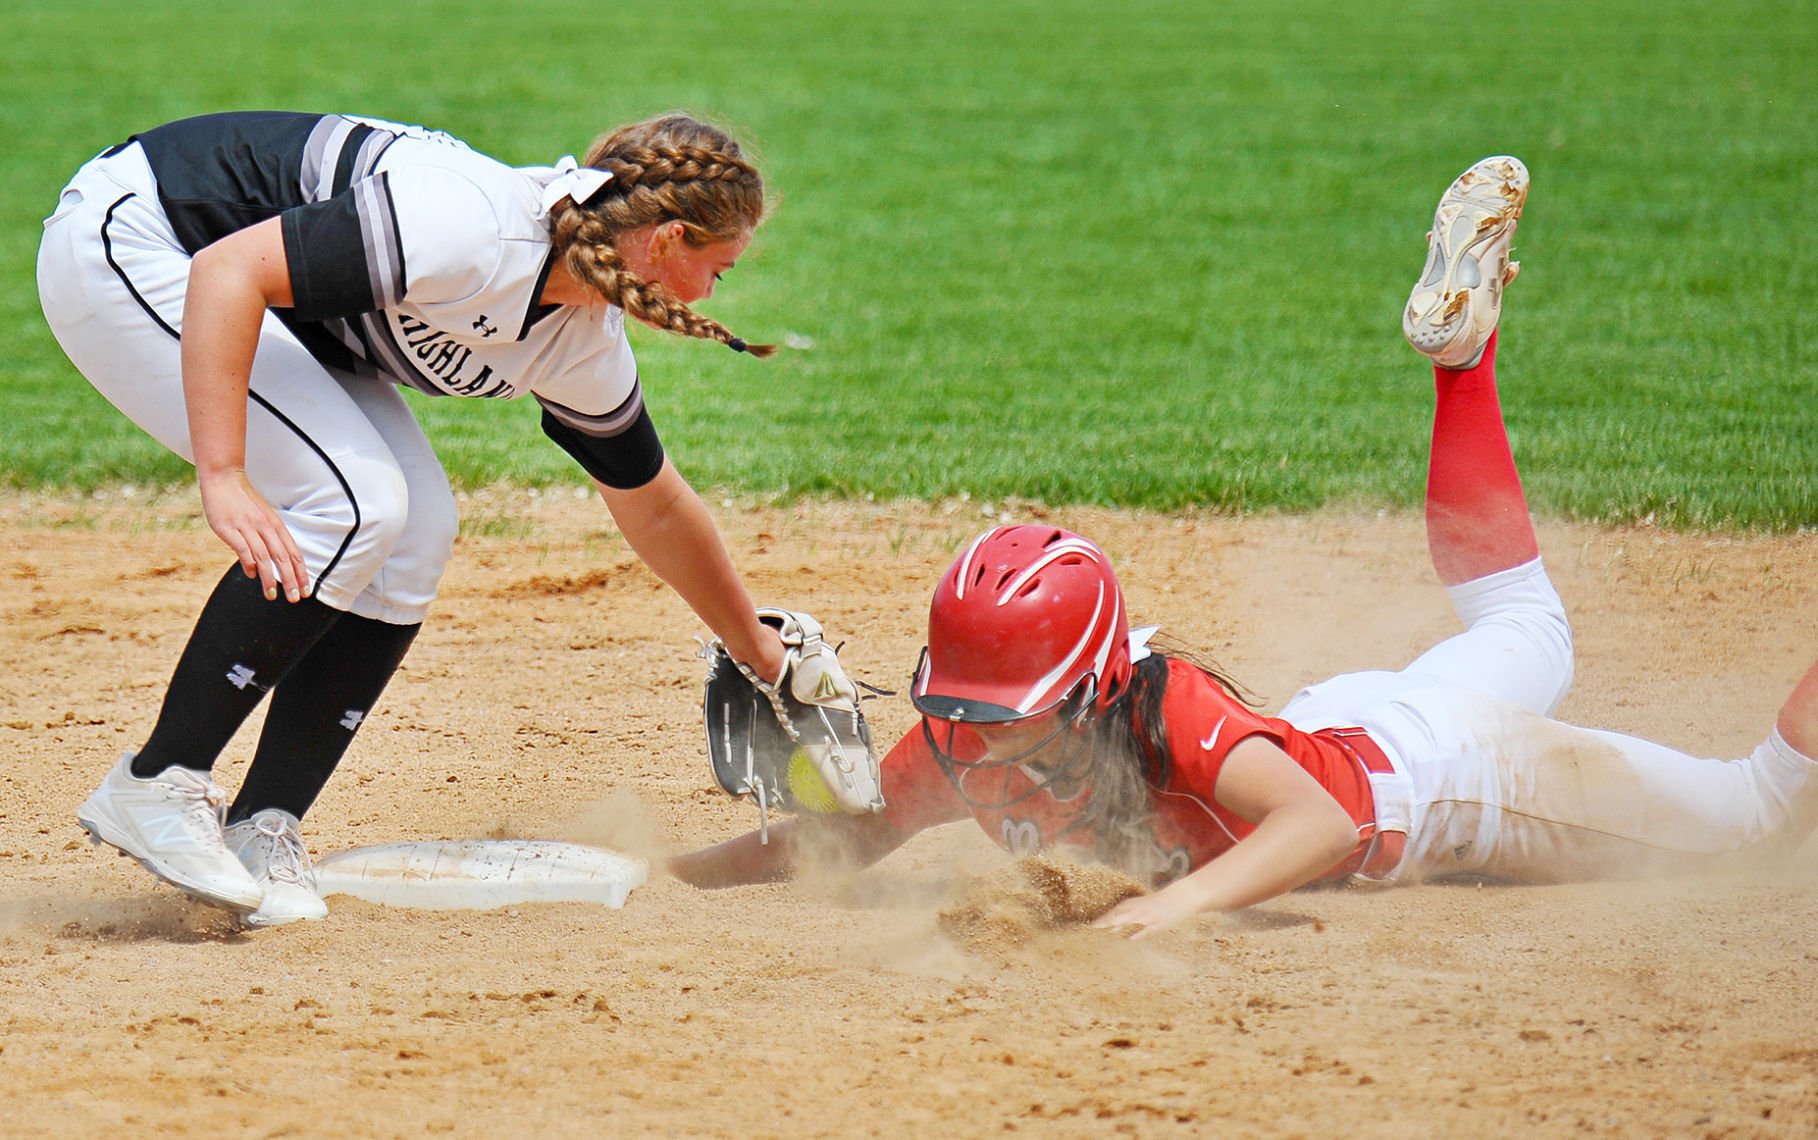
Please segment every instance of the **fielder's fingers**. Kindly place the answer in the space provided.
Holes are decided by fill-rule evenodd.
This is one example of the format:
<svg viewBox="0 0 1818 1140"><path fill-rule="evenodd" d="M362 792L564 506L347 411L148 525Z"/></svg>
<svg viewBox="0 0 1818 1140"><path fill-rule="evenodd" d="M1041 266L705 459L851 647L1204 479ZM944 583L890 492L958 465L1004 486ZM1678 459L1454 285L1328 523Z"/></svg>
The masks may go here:
<svg viewBox="0 0 1818 1140"><path fill-rule="evenodd" d="M300 552L280 515L266 504L258 533L263 545L260 562L268 599L276 597L275 589L281 589L288 600L295 604L304 594L307 582L307 570Z"/></svg>
<svg viewBox="0 0 1818 1140"><path fill-rule="evenodd" d="M311 592L307 567L299 554L294 560L293 567L293 576L294 588L291 593L290 600L295 602L309 596Z"/></svg>
<svg viewBox="0 0 1818 1140"><path fill-rule="evenodd" d="M294 552L280 550L275 553L268 563L268 582L274 584L267 591L267 596L275 598L277 590L281 589L288 602L295 603L301 600L306 582L307 575L300 556Z"/></svg>
<svg viewBox="0 0 1818 1140"><path fill-rule="evenodd" d="M249 577L256 576L260 581L262 591L267 600L276 600L281 582L280 571L277 561L272 555L264 535L255 531L250 534L247 541L248 550L256 573L249 573Z"/></svg>
<svg viewBox="0 0 1818 1140"><path fill-rule="evenodd" d="M249 578L259 577L259 565L250 543L238 533L227 534L217 531L218 536L227 544L235 555L245 576Z"/></svg>
<svg viewBox="0 0 1818 1140"><path fill-rule="evenodd" d="M268 557L258 560L259 570L259 578L262 590L267 600L273 600L277 598L280 585L280 581L277 563Z"/></svg>
<svg viewBox="0 0 1818 1140"><path fill-rule="evenodd" d="M1104 929L1128 940L1136 940L1147 936L1148 927L1141 923L1125 919L1113 920L1107 915L1092 923L1093 928Z"/></svg>
<svg viewBox="0 0 1818 1140"><path fill-rule="evenodd" d="M309 594L309 578L306 563L288 531L280 522L282 536L284 540L284 558L287 563L285 583L288 597L291 602L296 602Z"/></svg>
<svg viewBox="0 0 1818 1140"><path fill-rule="evenodd" d="M271 574L282 588L287 599L293 603L299 601L303 595L307 580L307 573L300 555L293 551L281 551L271 564Z"/></svg>

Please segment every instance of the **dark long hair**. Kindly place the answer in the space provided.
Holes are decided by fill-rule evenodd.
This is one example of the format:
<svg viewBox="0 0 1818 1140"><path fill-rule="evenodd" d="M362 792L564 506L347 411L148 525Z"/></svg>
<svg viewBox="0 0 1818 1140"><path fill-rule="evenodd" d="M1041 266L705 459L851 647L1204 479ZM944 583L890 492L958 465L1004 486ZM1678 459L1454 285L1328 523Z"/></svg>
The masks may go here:
<svg viewBox="0 0 1818 1140"><path fill-rule="evenodd" d="M1063 833L1090 829L1095 857L1143 882L1153 882L1168 868L1153 839L1154 791L1169 781L1171 765L1167 728L1162 711L1169 675L1169 661L1178 659L1203 672L1239 702L1254 708L1259 702L1254 694L1205 657L1164 642L1158 651L1136 663L1127 689L1098 715L1089 731L1091 786L1086 803Z"/></svg>

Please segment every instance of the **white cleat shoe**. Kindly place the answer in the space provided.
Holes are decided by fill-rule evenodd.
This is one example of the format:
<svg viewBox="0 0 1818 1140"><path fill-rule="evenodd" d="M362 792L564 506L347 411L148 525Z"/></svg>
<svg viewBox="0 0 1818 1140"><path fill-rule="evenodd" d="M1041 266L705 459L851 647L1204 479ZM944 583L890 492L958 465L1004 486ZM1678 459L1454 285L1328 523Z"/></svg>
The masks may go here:
<svg viewBox="0 0 1818 1140"><path fill-rule="evenodd" d="M251 926L275 926L299 920L324 918L329 910L317 891L311 862L300 835L300 824L296 817L281 809L267 808L225 830L226 845L263 890L263 901L245 920Z"/></svg>
<svg viewBox="0 0 1818 1140"><path fill-rule="evenodd" d="M1411 345L1441 368L1463 369L1475 366L1498 323L1504 286L1514 279L1520 265L1508 261L1511 242L1528 193L1530 174L1518 158L1496 155L1479 161L1456 179L1441 197L1428 238L1429 254L1426 266L1410 297L1403 319L1404 334Z"/></svg>
<svg viewBox="0 0 1818 1140"><path fill-rule="evenodd" d="M197 899L243 913L259 907L263 890L224 845L222 823L225 794L207 773L173 765L149 780L138 778L129 770L133 754L127 753L77 811L77 818L96 844L106 843L135 859L151 873Z"/></svg>

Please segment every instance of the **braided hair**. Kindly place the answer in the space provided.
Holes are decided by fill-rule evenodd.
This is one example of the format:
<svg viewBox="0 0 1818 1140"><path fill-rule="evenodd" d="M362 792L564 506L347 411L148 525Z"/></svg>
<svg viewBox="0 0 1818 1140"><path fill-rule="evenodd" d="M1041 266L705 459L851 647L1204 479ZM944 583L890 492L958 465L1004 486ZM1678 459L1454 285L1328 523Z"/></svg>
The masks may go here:
<svg viewBox="0 0 1818 1140"><path fill-rule="evenodd" d="M653 224L680 221L685 242L696 247L737 239L752 232L766 213L762 178L729 134L682 113L671 113L617 129L595 141L583 161L586 166L612 173L612 178L582 206L564 198L550 213L553 244L574 276L629 315L650 326L686 336L710 339L762 358L775 353L776 345L747 343L718 322L696 313L663 283L642 279L627 266L615 243L625 232Z"/></svg>

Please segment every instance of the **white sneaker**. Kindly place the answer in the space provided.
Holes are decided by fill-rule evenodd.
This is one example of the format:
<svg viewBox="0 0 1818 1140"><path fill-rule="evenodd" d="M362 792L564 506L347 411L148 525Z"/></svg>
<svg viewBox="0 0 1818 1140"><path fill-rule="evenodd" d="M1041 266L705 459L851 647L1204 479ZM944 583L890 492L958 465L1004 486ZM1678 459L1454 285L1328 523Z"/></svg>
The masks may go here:
<svg viewBox="0 0 1818 1140"><path fill-rule="evenodd" d="M223 841L222 814L227 796L207 773L173 765L149 780L138 778L129 770L133 754L127 753L77 811L77 818L95 844L106 843L132 857L154 875L202 901L247 913L260 906L262 889L228 851Z"/></svg>
<svg viewBox="0 0 1818 1140"><path fill-rule="evenodd" d="M1508 261L1511 242L1528 193L1530 174L1518 158L1496 155L1479 161L1455 180L1441 198L1428 236L1429 256L1421 278L1412 291L1402 324L1409 343L1441 368L1463 369L1475 366L1499 320L1503 287L1514 279L1520 265Z"/></svg>
<svg viewBox="0 0 1818 1140"><path fill-rule="evenodd" d="M255 911L245 917L248 924L255 926L279 925L299 920L324 918L329 910L316 890L316 880L307 851L302 842L298 818L281 809L267 808L224 830L226 845L263 890L263 900Z"/></svg>

